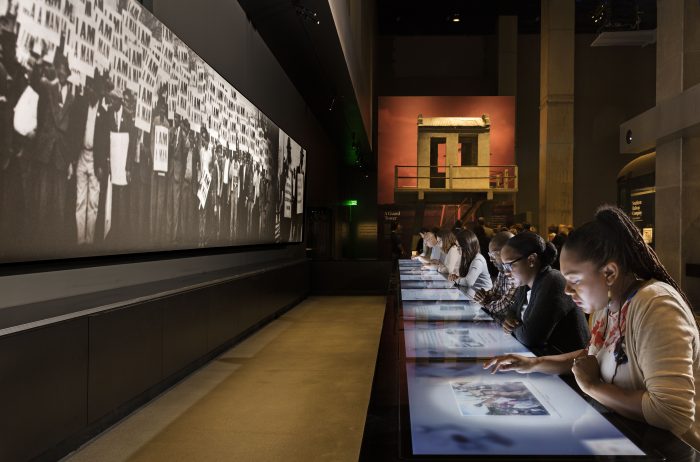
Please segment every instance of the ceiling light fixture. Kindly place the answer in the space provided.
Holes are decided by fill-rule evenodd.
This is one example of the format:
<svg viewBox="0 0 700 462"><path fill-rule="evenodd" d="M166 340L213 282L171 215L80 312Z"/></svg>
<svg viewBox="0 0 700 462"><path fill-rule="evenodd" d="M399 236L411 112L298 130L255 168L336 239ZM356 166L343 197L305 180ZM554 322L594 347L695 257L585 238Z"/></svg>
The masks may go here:
<svg viewBox="0 0 700 462"><path fill-rule="evenodd" d="M460 14L458 13L454 13L450 15L447 18L448 21L454 23L458 23L461 21Z"/></svg>
<svg viewBox="0 0 700 462"><path fill-rule="evenodd" d="M297 4L296 9L297 14L305 20L312 22L318 25L320 24L317 13L307 8Z"/></svg>

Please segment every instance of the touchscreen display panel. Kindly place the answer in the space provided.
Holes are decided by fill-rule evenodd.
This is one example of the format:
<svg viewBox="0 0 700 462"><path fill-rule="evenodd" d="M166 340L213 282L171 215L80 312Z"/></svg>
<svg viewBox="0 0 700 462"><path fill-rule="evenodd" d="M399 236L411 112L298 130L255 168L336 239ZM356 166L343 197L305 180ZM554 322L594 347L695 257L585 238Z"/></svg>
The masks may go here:
<svg viewBox="0 0 700 462"><path fill-rule="evenodd" d="M418 322L404 321L404 338L407 358L487 358L498 355L513 353L530 356L535 356L511 335L505 333L500 325L494 322L484 322L480 323L468 322L457 323L429 322Z"/></svg>
<svg viewBox="0 0 700 462"><path fill-rule="evenodd" d="M450 281L444 280L440 281L436 280L434 281L403 281L400 286L405 289L442 289L455 288L455 283Z"/></svg>
<svg viewBox="0 0 700 462"><path fill-rule="evenodd" d="M400 279L403 285L403 281L446 281L445 277L440 274L436 272L410 273L406 273L402 272L400 275Z"/></svg>
<svg viewBox="0 0 700 462"><path fill-rule="evenodd" d="M409 301L403 301L403 318L421 321L473 321L492 320L493 318L481 308L479 304L468 301L451 302Z"/></svg>
<svg viewBox="0 0 700 462"><path fill-rule="evenodd" d="M599 456L610 455L645 456L639 448L558 377L540 374L521 374L514 372L506 372L493 375L484 369L481 361L465 363L406 363L413 454L418 455L520 455Z"/></svg>
<svg viewBox="0 0 700 462"><path fill-rule="evenodd" d="M459 290L454 288L452 289L402 289L401 292L402 300L406 301L415 300L434 300L438 301L445 300L468 300L465 294Z"/></svg>
<svg viewBox="0 0 700 462"><path fill-rule="evenodd" d="M437 272L437 268L428 266L409 266L405 267L399 267L399 274L434 274L439 275L444 278L441 274Z"/></svg>
<svg viewBox="0 0 700 462"><path fill-rule="evenodd" d="M400 269L402 267L419 267L423 264L418 260L408 259L403 259L398 261Z"/></svg>

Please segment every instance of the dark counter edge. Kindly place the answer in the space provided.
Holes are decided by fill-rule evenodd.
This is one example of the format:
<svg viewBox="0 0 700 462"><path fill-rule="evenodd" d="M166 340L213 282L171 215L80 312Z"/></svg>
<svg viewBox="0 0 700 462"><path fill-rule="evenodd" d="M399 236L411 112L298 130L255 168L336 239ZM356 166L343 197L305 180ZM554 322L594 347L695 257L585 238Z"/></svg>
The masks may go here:
<svg viewBox="0 0 700 462"><path fill-rule="evenodd" d="M290 309L308 296L310 288L310 263L305 259L265 268L256 268L235 276L219 274L209 282L190 280L191 284L147 294L136 291L137 296L105 306L75 311L56 318L7 329L0 339L0 395L4 404L0 419L0 461L54 461L68 454L251 334ZM84 301L95 300L93 294Z"/></svg>

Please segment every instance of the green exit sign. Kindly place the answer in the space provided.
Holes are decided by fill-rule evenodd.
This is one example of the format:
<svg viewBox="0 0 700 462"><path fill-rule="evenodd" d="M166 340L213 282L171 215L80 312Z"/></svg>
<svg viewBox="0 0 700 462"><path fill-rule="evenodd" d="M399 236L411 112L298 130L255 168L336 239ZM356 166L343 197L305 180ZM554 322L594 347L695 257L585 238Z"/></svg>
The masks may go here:
<svg viewBox="0 0 700 462"><path fill-rule="evenodd" d="M358 201L356 200L346 200L341 202L341 205L348 206L356 206L358 205Z"/></svg>

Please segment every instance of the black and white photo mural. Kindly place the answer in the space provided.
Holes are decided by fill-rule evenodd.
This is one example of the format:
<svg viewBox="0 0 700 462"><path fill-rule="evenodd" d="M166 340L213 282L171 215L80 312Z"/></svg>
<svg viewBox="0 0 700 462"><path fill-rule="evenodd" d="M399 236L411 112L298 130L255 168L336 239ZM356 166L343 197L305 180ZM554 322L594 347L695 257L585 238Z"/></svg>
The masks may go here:
<svg viewBox="0 0 700 462"><path fill-rule="evenodd" d="M138 252L302 241L306 151L292 139L135 0L0 0L0 263Z"/></svg>

